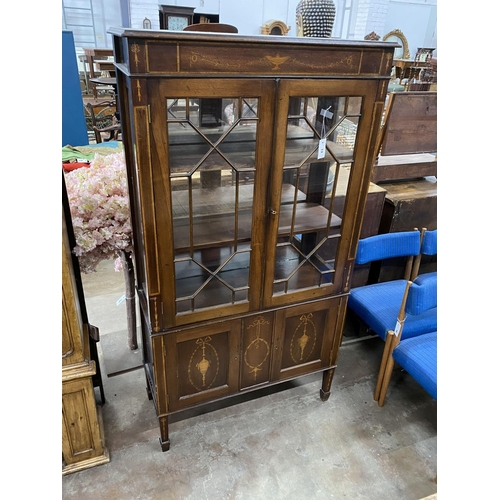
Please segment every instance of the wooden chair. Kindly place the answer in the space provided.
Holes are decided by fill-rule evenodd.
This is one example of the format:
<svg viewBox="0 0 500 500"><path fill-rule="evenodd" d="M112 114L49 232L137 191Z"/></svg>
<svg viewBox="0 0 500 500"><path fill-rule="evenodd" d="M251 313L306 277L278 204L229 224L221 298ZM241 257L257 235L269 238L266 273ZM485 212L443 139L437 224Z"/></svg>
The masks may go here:
<svg viewBox="0 0 500 500"><path fill-rule="evenodd" d="M114 101L105 101L97 103L87 103L85 107L87 122L87 128L94 133L96 142L97 143L107 142L113 140L118 140L121 135L121 126L116 115L116 105ZM109 134L106 136L103 134Z"/></svg>
<svg viewBox="0 0 500 500"><path fill-rule="evenodd" d="M422 237L420 254L415 258L414 267L414 271L413 275L414 277L421 272L423 266L421 266L422 256L432 257L437 255L437 229L430 231L423 227L422 231Z"/></svg>
<svg viewBox="0 0 500 500"><path fill-rule="evenodd" d="M182 30L185 31L210 32L223 33L238 33L238 29L232 25L220 23L196 23L187 26Z"/></svg>
<svg viewBox="0 0 500 500"><path fill-rule="evenodd" d="M435 81L435 76L433 67L431 63L434 48L418 48L412 65L411 64L408 80L406 84L407 90L412 91L426 91L430 90L431 86Z"/></svg>
<svg viewBox="0 0 500 500"><path fill-rule="evenodd" d="M396 325L401 316L401 307L408 282L417 278L419 267L419 257L425 231L410 231L381 234L360 240L355 260L355 264L365 264L402 257L406 259L406 265L403 277L389 281L373 283L351 289L347 305L350 314L354 316L362 325L385 341L389 331L394 331ZM407 317L405 327L404 338L410 338L426 332L431 332L437 330L437 308L431 308L420 315ZM390 344L385 342L381 363L381 367L386 367ZM380 391L384 370L381 368L375 391L376 400Z"/></svg>
<svg viewBox="0 0 500 500"><path fill-rule="evenodd" d="M386 358L382 359L377 386L374 398L380 407L384 405L385 399L395 363L399 365L415 379L433 398L437 399L437 328L431 331L422 331L409 338L403 338L403 331L409 318L418 317L428 311L437 309L437 272L420 275L413 281L407 281L395 329L389 331L386 339L387 353Z"/></svg>

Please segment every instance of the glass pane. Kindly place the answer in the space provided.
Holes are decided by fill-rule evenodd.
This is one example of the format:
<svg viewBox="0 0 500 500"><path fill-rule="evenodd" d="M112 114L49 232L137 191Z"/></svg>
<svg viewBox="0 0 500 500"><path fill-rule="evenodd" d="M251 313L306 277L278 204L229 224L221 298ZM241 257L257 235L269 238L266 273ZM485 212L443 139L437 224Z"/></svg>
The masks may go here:
<svg viewBox="0 0 500 500"><path fill-rule="evenodd" d="M168 122L168 129L169 153L169 167L172 174L182 174L191 173L203 159L212 149L209 143L205 141L195 128L187 121L182 122Z"/></svg>
<svg viewBox="0 0 500 500"><path fill-rule="evenodd" d="M198 309L248 300L249 276L251 249L252 210L254 193L255 156L257 132L258 100L238 98L197 99L186 97L167 110L171 192L174 224L174 239L177 312L190 312ZM167 99L167 104L175 100Z"/></svg>
<svg viewBox="0 0 500 500"><path fill-rule="evenodd" d="M346 194L363 98L344 96L330 97L303 97L291 99L289 106L281 201L279 217L279 242L276 253L274 284L274 294L282 294L307 288L319 287L332 282L335 270L335 259L339 241Z"/></svg>

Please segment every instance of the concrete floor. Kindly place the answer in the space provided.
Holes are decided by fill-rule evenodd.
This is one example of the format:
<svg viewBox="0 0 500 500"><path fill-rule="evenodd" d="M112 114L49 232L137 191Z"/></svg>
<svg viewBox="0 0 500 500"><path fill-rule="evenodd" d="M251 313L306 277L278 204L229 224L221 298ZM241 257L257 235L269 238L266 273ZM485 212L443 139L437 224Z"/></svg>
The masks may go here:
<svg viewBox="0 0 500 500"><path fill-rule="evenodd" d="M159 442L159 429L153 404L148 398L140 351L128 351L127 343L125 303L119 301L124 292L123 274L114 272L112 261L99 264L97 273L83 276L89 322L100 328L101 338L99 349L106 402L101 408L106 447L110 455L109 463L62 477L62 498L66 500L140 500L168 500L241 499L245 500L318 499L416 500L437 497L437 403L421 389L411 377L400 371L394 373L384 408L380 408L372 398L383 342L377 338L359 341L348 322L329 401L320 402L321 374L313 375L254 393L173 415L169 425L171 449L163 454Z"/></svg>

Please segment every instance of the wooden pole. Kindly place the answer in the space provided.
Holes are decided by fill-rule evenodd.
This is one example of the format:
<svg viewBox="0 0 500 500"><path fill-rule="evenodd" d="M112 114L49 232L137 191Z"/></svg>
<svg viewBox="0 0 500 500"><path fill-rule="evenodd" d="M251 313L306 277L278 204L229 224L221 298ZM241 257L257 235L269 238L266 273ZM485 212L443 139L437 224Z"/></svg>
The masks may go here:
<svg viewBox="0 0 500 500"><path fill-rule="evenodd" d="M121 250L120 255L124 270L126 294L127 323L128 329L128 345L130 350L138 350L137 337L136 312L135 295L135 276L133 262L131 254L132 253Z"/></svg>

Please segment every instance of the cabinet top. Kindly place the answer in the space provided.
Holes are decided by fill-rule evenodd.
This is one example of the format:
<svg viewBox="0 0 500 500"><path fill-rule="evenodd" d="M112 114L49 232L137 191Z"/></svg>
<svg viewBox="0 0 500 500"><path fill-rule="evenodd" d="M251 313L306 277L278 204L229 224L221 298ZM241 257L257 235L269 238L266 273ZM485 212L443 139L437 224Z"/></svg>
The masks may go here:
<svg viewBox="0 0 500 500"><path fill-rule="evenodd" d="M399 44L392 42L360 41L344 40L333 38L294 37L265 35L248 35L223 33L183 32L164 30L139 30L120 28L111 28L107 31L114 36L115 61L118 71L126 75L139 77L214 75L257 76L261 77L292 76L348 77L389 78L392 64L394 50Z"/></svg>
<svg viewBox="0 0 500 500"><path fill-rule="evenodd" d="M107 32L112 35L127 38L163 40L176 41L180 42L184 41L225 42L233 44L242 43L257 43L279 45L315 45L344 48L346 47L355 48L381 48L385 49L401 47L397 42L389 42L350 40L346 40L338 38L297 37L285 36L261 35L250 35L227 33L175 31L164 30L134 29L115 27L110 27Z"/></svg>

